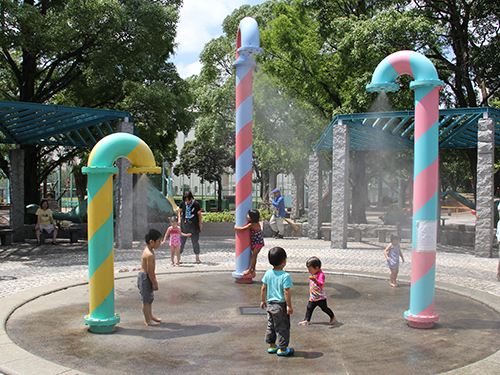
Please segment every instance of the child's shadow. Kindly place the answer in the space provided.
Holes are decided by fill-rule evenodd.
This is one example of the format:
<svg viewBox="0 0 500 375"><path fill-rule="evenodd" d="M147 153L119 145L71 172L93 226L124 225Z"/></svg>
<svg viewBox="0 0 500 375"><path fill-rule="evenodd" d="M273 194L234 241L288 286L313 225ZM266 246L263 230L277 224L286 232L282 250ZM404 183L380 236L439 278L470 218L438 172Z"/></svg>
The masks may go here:
<svg viewBox="0 0 500 375"><path fill-rule="evenodd" d="M333 325L331 325L327 322L311 322L311 325L315 325L328 326L329 329L333 329L342 327L345 324L341 322L340 323L337 319Z"/></svg>
<svg viewBox="0 0 500 375"><path fill-rule="evenodd" d="M309 359L316 359L322 357L324 354L321 352L317 352L313 351L309 352L305 351L295 351L294 356L294 357L298 358Z"/></svg>
<svg viewBox="0 0 500 375"><path fill-rule="evenodd" d="M151 339L170 339L174 338L196 336L214 333L220 331L220 327L209 325L197 325L189 326L176 323L162 323L161 325L152 327L146 327L142 329L126 328L117 326L115 332L117 335L138 336Z"/></svg>

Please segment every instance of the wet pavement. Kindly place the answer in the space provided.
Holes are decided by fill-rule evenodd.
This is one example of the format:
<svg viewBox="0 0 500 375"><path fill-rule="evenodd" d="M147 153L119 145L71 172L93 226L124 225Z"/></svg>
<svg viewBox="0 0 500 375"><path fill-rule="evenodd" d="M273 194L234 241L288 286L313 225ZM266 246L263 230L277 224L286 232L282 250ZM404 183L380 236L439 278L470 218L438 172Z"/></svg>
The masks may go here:
<svg viewBox="0 0 500 375"><path fill-rule="evenodd" d="M259 256L257 281L268 267L267 250L274 246L282 246L288 252L288 266L295 284L292 295L295 312L292 316L292 345L298 351L295 358L279 358L267 354L264 342L265 315L240 315L240 307L251 307L250 312L257 312L259 283L246 286L234 284L230 276L234 268L234 238L200 237L202 264L196 266L189 242L183 256L184 266L170 267L169 249L161 247L157 253L157 269L160 275L160 287L153 310L166 321L161 327L144 327L134 269L140 266L140 256L144 245L136 241L131 249L115 249L116 311L123 317L114 335L99 336L88 333L82 320L88 309L87 283L88 278L87 245L84 240L74 245L62 240L59 245L36 246L34 241L0 248L0 322L7 322L8 333L0 326L0 374L72 375L95 374L217 373L270 372L276 373L431 374L452 370L454 374L497 374L500 367L499 335L500 285L496 278L498 252L491 258L476 258L472 247L438 245L436 265L436 309L442 317L433 330L416 330L408 328L402 314L408 307L411 264L411 244L406 241L401 244L406 261L400 268L400 278L405 285L397 289L390 288L383 255L385 245L372 239L357 243L349 242L348 249L331 249L329 242L304 238L266 239L266 246ZM307 301L307 275L296 271L305 271L305 260L312 255L321 257L327 275L329 303L340 321L332 328L326 324L327 316L318 309L314 313L312 326L300 327L295 324L303 318ZM341 275L365 275L373 278L346 277Z"/></svg>
<svg viewBox="0 0 500 375"><path fill-rule="evenodd" d="M160 290L156 293L153 312L165 322L159 327L144 327L135 277L131 276L116 279L116 311L122 318L114 334L98 335L89 333L83 323L83 317L88 311L88 285L71 287L36 299L22 306L11 315L7 323L7 333L14 342L31 353L69 368L94 374L181 374L192 373L215 374L257 373L298 374L306 373L323 374L435 374L461 367L485 358L500 349L500 314L485 305L449 292L436 290L436 309L442 317L432 330L409 329L402 315L408 306L410 289L407 284L397 288L390 288L386 280L328 275L326 287L329 305L338 317L334 327L327 324L328 317L319 309L315 310L311 326L297 326L304 315L308 294L307 273L292 273L292 300L293 306L291 344L296 350L295 358L281 358L267 353L264 338L267 315L259 314L260 284L239 285L225 272L164 273L159 275ZM255 307L249 310L258 314L240 315L240 307Z"/></svg>

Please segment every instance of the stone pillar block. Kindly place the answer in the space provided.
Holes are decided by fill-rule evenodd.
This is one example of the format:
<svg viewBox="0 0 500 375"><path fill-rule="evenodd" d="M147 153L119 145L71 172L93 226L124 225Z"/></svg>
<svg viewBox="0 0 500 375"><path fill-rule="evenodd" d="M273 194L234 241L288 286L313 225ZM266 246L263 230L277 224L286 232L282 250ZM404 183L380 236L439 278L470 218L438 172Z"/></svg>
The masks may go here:
<svg viewBox="0 0 500 375"><path fill-rule="evenodd" d="M347 230L350 189L349 184L349 127L345 125L340 121L333 128L332 174L332 182L331 197L332 201L331 214L331 248L347 248L348 228Z"/></svg>
<svg viewBox="0 0 500 375"><path fill-rule="evenodd" d="M132 247L133 235L133 175L128 173L127 172L127 168L131 166L130 162L124 158L119 158L116 162L118 169L118 173L115 180L115 203L116 231L115 246L119 249L129 249ZM117 131L132 134L133 132L133 123L127 122L118 123Z"/></svg>
<svg viewBox="0 0 500 375"><path fill-rule="evenodd" d="M134 189L134 239L143 239L148 230L147 197L148 190L147 188L148 180L148 176L145 174L136 175L136 181Z"/></svg>
<svg viewBox="0 0 500 375"><path fill-rule="evenodd" d="M489 257L492 255L492 250L494 234L494 159L495 126L494 120L489 118L483 118L478 121L478 148L477 165L476 198L476 217L475 240L475 248L476 256Z"/></svg>
<svg viewBox="0 0 500 375"><path fill-rule="evenodd" d="M322 217L320 208L320 204L322 187L322 176L321 171L320 158L317 152L309 157L309 189L308 212L308 236L312 239L317 239L321 238L320 228L322 223Z"/></svg>
<svg viewBox="0 0 500 375"><path fill-rule="evenodd" d="M24 219L25 213L24 190L24 150L19 148L10 150L9 154L10 168L11 173L10 178L10 225L13 230L13 240L16 242L24 242Z"/></svg>

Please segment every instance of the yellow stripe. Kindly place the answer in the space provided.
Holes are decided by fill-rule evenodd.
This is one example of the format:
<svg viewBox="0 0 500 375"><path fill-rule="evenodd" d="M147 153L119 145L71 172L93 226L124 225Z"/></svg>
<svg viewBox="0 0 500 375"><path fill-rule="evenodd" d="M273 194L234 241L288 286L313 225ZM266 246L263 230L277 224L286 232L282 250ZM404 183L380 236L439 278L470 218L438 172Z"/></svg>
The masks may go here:
<svg viewBox="0 0 500 375"><path fill-rule="evenodd" d="M149 147L144 141L140 140L136 147L126 157L131 163L132 167L144 167L149 166L154 167L156 166L153 154Z"/></svg>
<svg viewBox="0 0 500 375"><path fill-rule="evenodd" d="M112 213L113 207L113 182L112 175L110 175L107 181L91 200L88 204L88 217L93 219L88 220L88 239L90 240L97 230L108 220Z"/></svg>
<svg viewBox="0 0 500 375"><path fill-rule="evenodd" d="M91 277L89 283L89 289L90 301L89 306L90 314L106 299L113 290L114 284L114 249L113 249L108 257L94 273Z"/></svg>

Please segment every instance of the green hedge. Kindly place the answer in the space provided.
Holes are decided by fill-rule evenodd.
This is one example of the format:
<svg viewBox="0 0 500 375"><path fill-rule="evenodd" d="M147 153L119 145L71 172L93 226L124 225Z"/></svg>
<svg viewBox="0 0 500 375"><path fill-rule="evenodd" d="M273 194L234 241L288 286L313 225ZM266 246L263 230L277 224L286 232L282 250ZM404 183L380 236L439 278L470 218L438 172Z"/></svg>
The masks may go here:
<svg viewBox="0 0 500 375"><path fill-rule="evenodd" d="M220 212L208 213L203 216L203 221L206 222L233 222L235 221L235 217L227 211L222 211L224 212Z"/></svg>

